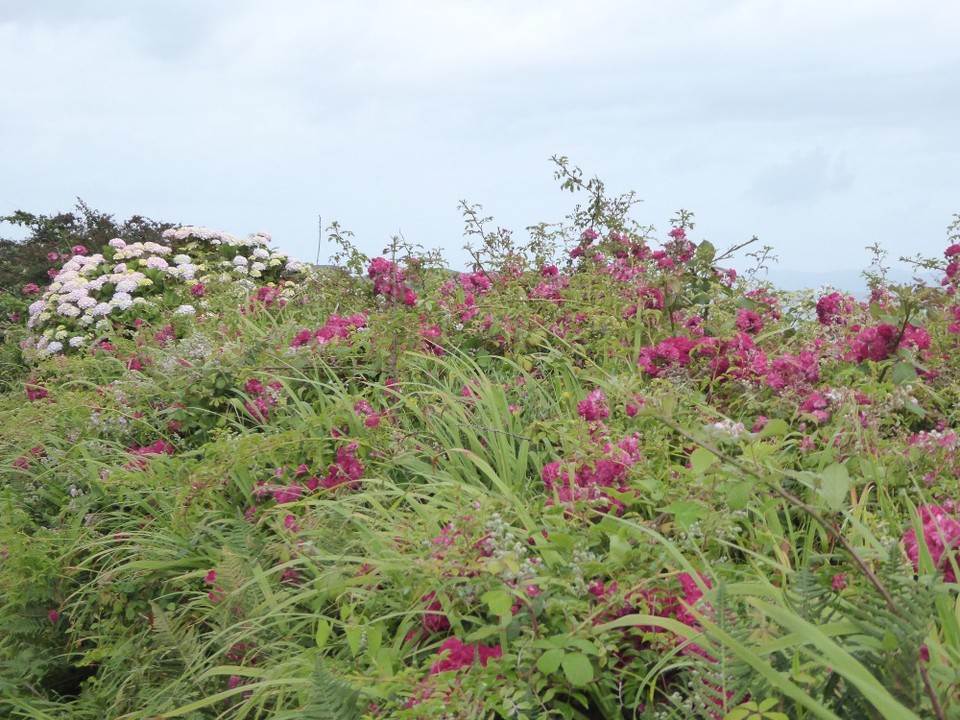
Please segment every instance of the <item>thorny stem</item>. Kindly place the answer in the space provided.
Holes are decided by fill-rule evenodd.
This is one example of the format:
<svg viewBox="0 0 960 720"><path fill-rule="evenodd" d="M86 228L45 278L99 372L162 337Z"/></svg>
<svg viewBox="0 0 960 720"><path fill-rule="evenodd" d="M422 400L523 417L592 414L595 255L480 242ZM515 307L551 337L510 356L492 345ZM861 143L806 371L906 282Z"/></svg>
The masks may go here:
<svg viewBox="0 0 960 720"><path fill-rule="evenodd" d="M870 568L846 537L839 531L834 523L829 522L811 505L774 483L767 483L773 492L790 504L801 510L823 527L829 536L843 547L857 566L881 595L885 602L889 611L898 617L902 617L891 595L882 582ZM709 451L722 460L732 465L738 469L763 481L763 476L757 470L724 452L708 441L697 438L671 420L657 416L660 421L688 440ZM928 676L926 668L921 661L920 672L931 707L937 720L946 720L946 716Z"/></svg>
<svg viewBox="0 0 960 720"><path fill-rule="evenodd" d="M909 303L905 307L906 312L895 341L893 345L894 349L899 348L901 342L905 334L906 327L909 322L912 309ZM889 364L882 369L877 382L882 382L887 372L891 365Z"/></svg>

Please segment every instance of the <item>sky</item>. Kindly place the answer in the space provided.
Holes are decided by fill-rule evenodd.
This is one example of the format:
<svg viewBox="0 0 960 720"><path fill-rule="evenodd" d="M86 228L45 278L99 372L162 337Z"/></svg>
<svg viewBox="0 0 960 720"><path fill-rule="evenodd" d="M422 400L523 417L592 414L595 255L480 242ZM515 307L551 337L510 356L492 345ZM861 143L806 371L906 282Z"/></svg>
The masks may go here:
<svg viewBox="0 0 960 720"><path fill-rule="evenodd" d="M816 273L863 270L873 257L865 248L878 242L894 261L902 255L940 256L946 245L946 229L960 208L960 3L945 0L343 0L0 0L0 216L19 209L43 215L70 210L78 199L121 220L136 214L163 221L206 226L242 236L263 230L277 246L304 261L316 259L321 224L337 220L369 256L379 254L393 237L443 251L452 267L467 266L460 200L478 205L522 242L527 225L563 220L579 199L560 189L550 157L562 154L614 194L634 191L642 201L632 215L664 239L679 208L695 212L694 241L706 239L722 249L756 236L777 255L779 271ZM0 236L16 237L16 229L0 224ZM733 266L747 270L752 261L742 257Z"/></svg>

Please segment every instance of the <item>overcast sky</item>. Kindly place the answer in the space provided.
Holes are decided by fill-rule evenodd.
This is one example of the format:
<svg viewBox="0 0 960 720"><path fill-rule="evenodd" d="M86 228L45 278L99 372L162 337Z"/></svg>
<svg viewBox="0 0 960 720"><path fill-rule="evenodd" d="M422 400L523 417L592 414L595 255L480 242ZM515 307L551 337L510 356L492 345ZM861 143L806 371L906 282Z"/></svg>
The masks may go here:
<svg viewBox="0 0 960 720"><path fill-rule="evenodd" d="M0 168L0 215L19 209L45 214L71 209L77 196L99 211L211 227L241 235L267 230L276 245L306 261L316 258L318 214L354 231L361 249L377 254L398 231L410 242L444 249L453 266L465 266L459 199L476 203L521 239L528 224L561 220L576 201L553 180L550 156L561 153L616 194L632 190L643 200L634 217L665 235L676 209L696 212L695 237L725 247L755 235L774 248L783 269L819 271L866 267L868 245L878 241L892 254L941 255L952 215L960 210L960 3L953 0L382 0L0 0Z"/></svg>

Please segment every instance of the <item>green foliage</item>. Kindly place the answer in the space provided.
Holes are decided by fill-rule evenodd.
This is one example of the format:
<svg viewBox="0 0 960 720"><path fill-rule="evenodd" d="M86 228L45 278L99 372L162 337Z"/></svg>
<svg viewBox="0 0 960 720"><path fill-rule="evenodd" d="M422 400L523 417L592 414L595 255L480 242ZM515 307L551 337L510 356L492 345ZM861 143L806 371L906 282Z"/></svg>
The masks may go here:
<svg viewBox="0 0 960 720"><path fill-rule="evenodd" d="M871 300L786 292L737 278L726 265L750 240L725 251L694 237L693 214L681 209L664 241L632 218L634 194L615 196L562 157L554 159L558 183L582 200L562 222L532 226L527 244L463 202L474 272L451 273L430 253L398 236L373 260L352 246L350 233L332 224L336 267L298 268L267 249L264 235L243 240L199 228L180 228L157 239L148 220L122 226L82 206L82 217L16 215L37 246L86 240L105 257L87 279L105 278L97 302L116 296L116 264L183 254L195 268L173 278L137 263L139 304L113 308L100 327L57 317L62 286L46 289L46 318L5 328L0 352L0 716L26 719L287 718L702 718L736 720L959 717L960 629L957 619L958 473L956 319L960 311L942 288L872 286ZM19 348L31 333L67 345L74 332L84 335L82 348ZM114 235L143 250L128 257ZM771 257L754 252L758 270Z"/></svg>

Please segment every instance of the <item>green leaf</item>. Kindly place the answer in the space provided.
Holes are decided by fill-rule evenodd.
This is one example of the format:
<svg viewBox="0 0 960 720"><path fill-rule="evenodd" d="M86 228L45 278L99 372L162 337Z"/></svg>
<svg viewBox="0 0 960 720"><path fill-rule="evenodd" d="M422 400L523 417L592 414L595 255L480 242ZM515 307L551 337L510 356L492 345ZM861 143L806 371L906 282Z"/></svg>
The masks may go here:
<svg viewBox="0 0 960 720"><path fill-rule="evenodd" d="M367 628L367 648L370 655L375 657L379 650L382 643L383 631L381 625L372 625Z"/></svg>
<svg viewBox="0 0 960 720"><path fill-rule="evenodd" d="M698 448L690 455L691 472L696 475L702 475L716 461L716 457L710 451L703 448Z"/></svg>
<svg viewBox="0 0 960 720"><path fill-rule="evenodd" d="M772 437L780 437L788 434L790 430L789 424L784 420L780 418L775 418L768 421L759 434L759 438L764 439Z"/></svg>
<svg viewBox="0 0 960 720"><path fill-rule="evenodd" d="M352 625L344 627L344 630L349 647L352 655L356 657L360 651L363 629L361 626Z"/></svg>
<svg viewBox="0 0 960 720"><path fill-rule="evenodd" d="M916 381L918 376L915 366L909 362L898 362L892 367L891 377L895 385L898 386L912 383Z"/></svg>
<svg viewBox="0 0 960 720"><path fill-rule="evenodd" d="M752 481L746 480L729 485L726 489L727 502L731 510L741 510L745 508L749 501L754 485Z"/></svg>
<svg viewBox="0 0 960 720"><path fill-rule="evenodd" d="M315 637L316 644L318 648L322 649L329 638L332 629L330 624L325 618L320 618L317 623L317 627Z"/></svg>
<svg viewBox="0 0 960 720"><path fill-rule="evenodd" d="M685 501L676 501L666 506L663 511L674 515L676 523L685 529L702 518L706 510L703 505L695 502Z"/></svg>
<svg viewBox="0 0 960 720"><path fill-rule="evenodd" d="M618 535L612 534L608 535L610 547L608 558L614 565L623 565L631 549L630 544L624 539Z"/></svg>
<svg viewBox="0 0 960 720"><path fill-rule="evenodd" d="M845 465L834 463L823 470L820 477L819 495L829 510L837 512L844 506L850 489L850 478Z"/></svg>
<svg viewBox="0 0 960 720"><path fill-rule="evenodd" d="M536 663L536 667L541 673L550 674L556 671L560 666L562 660L566 652L562 649L551 649L541 654Z"/></svg>
<svg viewBox="0 0 960 720"><path fill-rule="evenodd" d="M716 251L715 247L708 241L704 240L697 246L696 255L697 260L703 263L711 263L715 257Z"/></svg>
<svg viewBox="0 0 960 720"><path fill-rule="evenodd" d="M569 683L575 687L583 687L594 679L594 669L590 660L586 655L579 653L568 653L563 656L561 664L565 675Z"/></svg>
<svg viewBox="0 0 960 720"><path fill-rule="evenodd" d="M513 603L513 598L506 592L502 590L492 590L483 594L482 601L486 603L491 612L498 617L503 617L511 615Z"/></svg>

